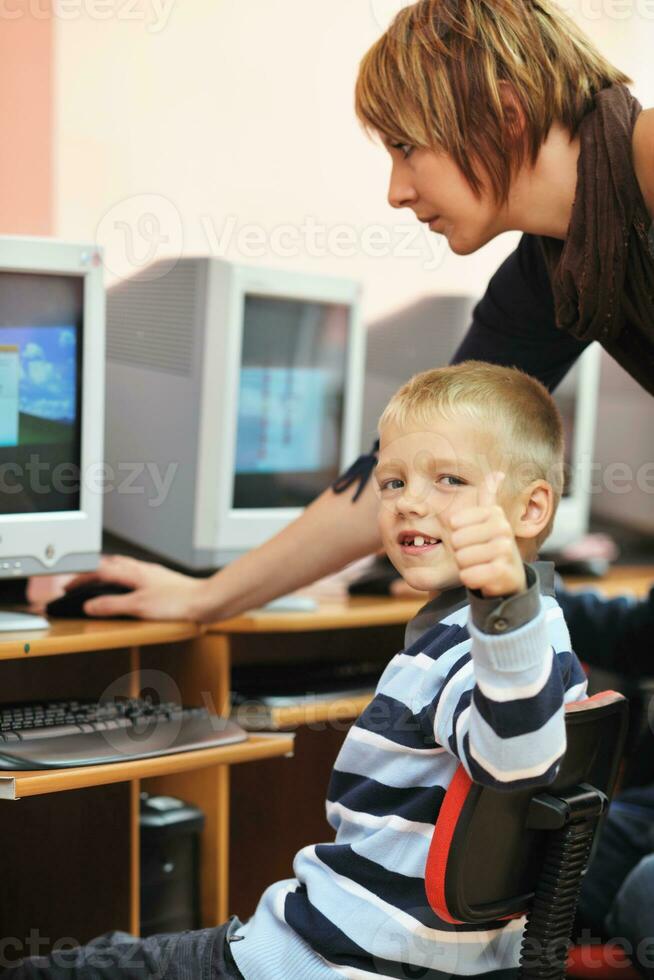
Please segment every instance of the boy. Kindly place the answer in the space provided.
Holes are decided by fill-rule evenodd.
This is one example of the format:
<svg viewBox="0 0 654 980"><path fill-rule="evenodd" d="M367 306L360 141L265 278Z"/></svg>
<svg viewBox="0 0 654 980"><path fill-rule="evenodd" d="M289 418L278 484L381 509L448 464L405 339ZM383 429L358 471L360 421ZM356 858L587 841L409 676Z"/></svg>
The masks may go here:
<svg viewBox="0 0 654 980"><path fill-rule="evenodd" d="M254 917L244 927L237 919L219 929L139 942L118 935L102 948L109 961L91 963L91 947L71 953L67 962L83 977L147 976L156 971L169 977L244 977L248 980L325 980L384 977L442 980L454 976L516 977L523 920L468 926L446 924L429 908L423 883L426 859L444 793L459 763L464 765L474 780L502 789L552 782L565 749L564 703L585 697L585 676L571 650L567 630L553 594L552 566L527 564L551 529L562 482L563 440L560 418L551 397L538 382L516 370L473 361L416 375L392 399L380 419L381 448L376 474L380 503L379 523L389 557L408 583L435 596L408 626L405 649L388 663L372 702L350 730L337 759L328 792L327 817L336 831L335 842L303 848L294 859L294 879L273 884L263 895ZM69 975L41 962L41 970L25 962L26 976Z"/></svg>

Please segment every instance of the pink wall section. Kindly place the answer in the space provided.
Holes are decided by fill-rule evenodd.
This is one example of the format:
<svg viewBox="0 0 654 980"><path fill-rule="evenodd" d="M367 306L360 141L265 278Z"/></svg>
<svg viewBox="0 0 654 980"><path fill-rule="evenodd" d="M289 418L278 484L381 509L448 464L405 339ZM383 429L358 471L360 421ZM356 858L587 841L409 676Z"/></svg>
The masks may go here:
<svg viewBox="0 0 654 980"><path fill-rule="evenodd" d="M51 234L53 215L52 139L53 110L52 81L53 24L47 0L16 0L2 9L0 21L0 234Z"/></svg>

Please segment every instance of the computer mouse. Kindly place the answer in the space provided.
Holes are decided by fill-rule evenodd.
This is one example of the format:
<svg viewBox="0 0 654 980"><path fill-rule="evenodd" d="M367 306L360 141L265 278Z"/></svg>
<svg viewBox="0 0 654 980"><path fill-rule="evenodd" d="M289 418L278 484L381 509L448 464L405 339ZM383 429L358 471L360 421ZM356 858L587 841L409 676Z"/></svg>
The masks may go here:
<svg viewBox="0 0 654 980"><path fill-rule="evenodd" d="M72 618L93 618L87 616L83 609L84 604L88 600L107 595L123 595L134 590L121 584L98 581L93 581L76 587L48 603L45 608L46 613L49 617ZM110 618L128 618L123 616Z"/></svg>

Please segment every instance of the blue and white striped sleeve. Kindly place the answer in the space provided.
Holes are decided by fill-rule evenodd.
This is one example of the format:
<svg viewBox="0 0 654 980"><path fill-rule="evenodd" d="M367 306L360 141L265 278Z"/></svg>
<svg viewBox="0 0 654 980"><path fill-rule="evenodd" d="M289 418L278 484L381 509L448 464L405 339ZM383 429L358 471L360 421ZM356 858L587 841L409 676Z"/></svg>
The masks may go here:
<svg viewBox="0 0 654 980"><path fill-rule="evenodd" d="M554 780L566 747L564 703L586 698L586 678L577 658L571 651L570 639L561 609L553 597L539 596L537 615L519 628L501 635L488 634L469 622L468 627L471 638L471 661L451 678L449 696L437 707L433 717L435 739L458 757L474 781L499 789L512 790L531 785L546 785Z"/></svg>

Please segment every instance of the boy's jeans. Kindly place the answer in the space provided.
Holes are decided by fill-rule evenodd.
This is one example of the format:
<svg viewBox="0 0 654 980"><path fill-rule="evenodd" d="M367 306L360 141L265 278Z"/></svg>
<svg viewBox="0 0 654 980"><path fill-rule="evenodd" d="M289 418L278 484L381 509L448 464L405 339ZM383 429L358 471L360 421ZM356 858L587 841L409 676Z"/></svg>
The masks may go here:
<svg viewBox="0 0 654 980"><path fill-rule="evenodd" d="M654 979L654 785L626 789L611 804L593 860L583 881L577 924L594 938L623 942L634 964L645 977Z"/></svg>
<svg viewBox="0 0 654 980"><path fill-rule="evenodd" d="M31 957L2 972L2 980L101 980L198 980L244 980L230 953L229 936L242 925L235 916L226 923L216 928L153 936L146 939L139 939L122 932L113 932L97 938L87 945L45 956Z"/></svg>

